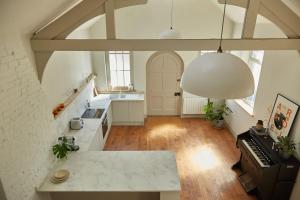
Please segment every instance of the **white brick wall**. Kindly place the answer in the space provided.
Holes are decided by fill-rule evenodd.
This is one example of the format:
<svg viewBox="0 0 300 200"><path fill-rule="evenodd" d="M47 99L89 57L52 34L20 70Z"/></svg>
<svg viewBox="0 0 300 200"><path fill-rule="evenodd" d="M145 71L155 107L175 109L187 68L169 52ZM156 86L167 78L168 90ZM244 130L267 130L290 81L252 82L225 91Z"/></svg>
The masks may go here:
<svg viewBox="0 0 300 200"><path fill-rule="evenodd" d="M58 134L51 115L51 109L46 106L46 99L36 75L34 66L26 55L25 50L16 43L14 47L14 41L6 42L0 40L0 159L0 176L8 200L19 200L48 199L38 195L35 191L35 187L38 187L52 166L54 159L51 152L51 147L58 136ZM13 51L18 53L12 53Z"/></svg>

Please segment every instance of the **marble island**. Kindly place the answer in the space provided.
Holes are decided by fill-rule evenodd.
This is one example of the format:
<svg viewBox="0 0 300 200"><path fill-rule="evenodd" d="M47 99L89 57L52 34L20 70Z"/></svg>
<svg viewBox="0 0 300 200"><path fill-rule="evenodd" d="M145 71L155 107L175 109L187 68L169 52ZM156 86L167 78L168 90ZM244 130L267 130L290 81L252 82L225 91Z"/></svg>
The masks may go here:
<svg viewBox="0 0 300 200"><path fill-rule="evenodd" d="M161 199L165 200L172 199L174 200L179 199L180 183L177 171L176 161L174 153L166 151L88 151L73 153L68 159L58 164L48 176L38 190L40 192L46 192L50 193L53 200L60 199L94 199L93 196L97 199L107 198L114 199L120 199L120 194L123 199ZM53 184L50 180L51 175L58 169L68 169L70 172L70 177L66 182L59 184Z"/></svg>

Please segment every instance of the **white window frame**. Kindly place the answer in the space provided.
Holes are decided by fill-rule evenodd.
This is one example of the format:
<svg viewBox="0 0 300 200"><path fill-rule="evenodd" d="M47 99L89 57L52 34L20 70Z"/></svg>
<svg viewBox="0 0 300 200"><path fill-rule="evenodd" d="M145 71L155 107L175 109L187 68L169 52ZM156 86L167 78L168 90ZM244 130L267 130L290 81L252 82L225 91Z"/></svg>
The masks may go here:
<svg viewBox="0 0 300 200"><path fill-rule="evenodd" d="M257 78L256 76L257 81L255 85L254 97L252 101L250 102L247 98L239 99L235 99L235 102L244 109L247 113L253 117L254 115L254 109L256 98L257 90L259 83L261 72L262 67L264 58L264 55L263 56L261 61L259 60L258 60L252 56L254 51L247 52L239 51L231 51L231 53L239 57L246 62L250 69L253 75L251 64L253 63L261 65L260 66L259 76ZM264 50L263 53L264 54ZM255 79L255 77L253 78Z"/></svg>
<svg viewBox="0 0 300 200"><path fill-rule="evenodd" d="M253 54L256 51L251 51L249 54L248 64L252 73L254 77L254 79L257 79L257 82L256 80L255 85L254 94L251 96L249 96L253 98L250 101L249 97L243 98L242 100L253 109L254 107L255 102L256 98L257 90L259 82L261 71L262 66L264 57L264 51L262 51L262 59L260 60L254 57ZM255 64L260 66L259 67L258 77L255 77L253 73L253 69Z"/></svg>
<svg viewBox="0 0 300 200"><path fill-rule="evenodd" d="M128 91L130 88L127 86L120 86L112 87L111 80L111 76L110 63L109 59L110 51L106 51L105 54L105 63L106 67L105 68L106 78L107 90L110 91ZM133 54L132 51L114 51L117 52L129 52L130 64L130 83L133 87L134 77L133 58Z"/></svg>

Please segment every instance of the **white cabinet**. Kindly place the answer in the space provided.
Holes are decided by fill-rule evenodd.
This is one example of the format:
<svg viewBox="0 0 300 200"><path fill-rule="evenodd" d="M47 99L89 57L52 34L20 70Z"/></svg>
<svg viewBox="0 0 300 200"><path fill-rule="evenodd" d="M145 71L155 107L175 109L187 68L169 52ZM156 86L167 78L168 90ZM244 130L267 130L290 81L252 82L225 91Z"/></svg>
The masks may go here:
<svg viewBox="0 0 300 200"><path fill-rule="evenodd" d="M101 149L104 149L107 139L109 136L110 131L112 124L112 105L110 104L108 108L106 113L107 117L107 121L108 127L107 132L104 138L103 139L103 148Z"/></svg>
<svg viewBox="0 0 300 200"><path fill-rule="evenodd" d="M114 101L112 102L112 106L113 124L116 125L143 125L144 123L144 101Z"/></svg>
<svg viewBox="0 0 300 200"><path fill-rule="evenodd" d="M103 150L103 139L102 130L102 126L99 126L95 135L94 136L94 137L89 147L89 151L98 151Z"/></svg>
<svg viewBox="0 0 300 200"><path fill-rule="evenodd" d="M108 130L110 130L112 123L112 119L113 121L112 116L112 105L110 104L108 109L107 112L108 126Z"/></svg>
<svg viewBox="0 0 300 200"><path fill-rule="evenodd" d="M128 101L115 101L112 103L113 107L113 122L127 122L129 118L129 110Z"/></svg>
<svg viewBox="0 0 300 200"><path fill-rule="evenodd" d="M112 105L110 104L107 110L107 117L108 125L108 129L110 129L112 122L112 107L111 109Z"/></svg>
<svg viewBox="0 0 300 200"><path fill-rule="evenodd" d="M143 102L137 101L133 101L129 102L129 121L134 122L144 121L144 106Z"/></svg>
<svg viewBox="0 0 300 200"><path fill-rule="evenodd" d="M107 117L108 124L108 128L107 132L105 136L105 138L103 138L102 125L101 123L97 130L97 131L89 147L89 151L98 151L103 150L104 147L109 134L112 123L112 109L110 104L109 106L106 113Z"/></svg>

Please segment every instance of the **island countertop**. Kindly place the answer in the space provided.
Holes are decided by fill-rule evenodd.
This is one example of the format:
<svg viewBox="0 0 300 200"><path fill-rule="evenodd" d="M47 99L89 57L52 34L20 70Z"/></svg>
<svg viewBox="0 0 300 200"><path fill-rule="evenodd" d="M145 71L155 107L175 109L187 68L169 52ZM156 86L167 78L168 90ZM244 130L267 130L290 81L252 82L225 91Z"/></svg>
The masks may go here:
<svg viewBox="0 0 300 200"><path fill-rule="evenodd" d="M78 152L74 153L66 160L59 163L49 174L42 185L38 189L39 192L141 192L174 191L180 191L180 183L178 175L175 154L168 151L89 151L85 152ZM70 171L70 177L66 182L58 184L53 184L50 180L52 174L59 169L66 169Z"/></svg>

